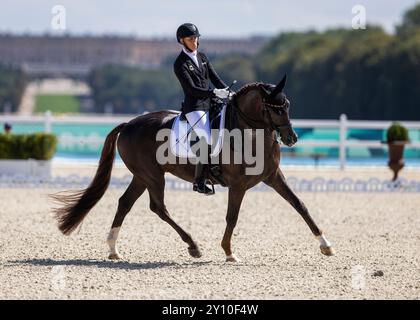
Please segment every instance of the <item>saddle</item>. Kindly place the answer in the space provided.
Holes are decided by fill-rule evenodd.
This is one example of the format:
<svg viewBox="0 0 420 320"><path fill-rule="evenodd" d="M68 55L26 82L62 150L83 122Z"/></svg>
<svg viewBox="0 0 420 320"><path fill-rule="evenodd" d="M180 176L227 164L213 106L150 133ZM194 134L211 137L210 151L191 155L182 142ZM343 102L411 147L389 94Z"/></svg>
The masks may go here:
<svg viewBox="0 0 420 320"><path fill-rule="evenodd" d="M193 151L192 146L198 141L193 129L187 120L183 112L174 119L169 142L171 151L175 156L182 158L196 159L196 155ZM219 130L217 136L212 135L211 140L211 146L209 154L209 158L218 156L223 147L225 122L227 111L227 104L220 100L214 102L210 110L209 114L211 121L211 130ZM209 171L208 173L212 178L223 186L227 186L222 175L221 166L218 164L213 164L209 160Z"/></svg>

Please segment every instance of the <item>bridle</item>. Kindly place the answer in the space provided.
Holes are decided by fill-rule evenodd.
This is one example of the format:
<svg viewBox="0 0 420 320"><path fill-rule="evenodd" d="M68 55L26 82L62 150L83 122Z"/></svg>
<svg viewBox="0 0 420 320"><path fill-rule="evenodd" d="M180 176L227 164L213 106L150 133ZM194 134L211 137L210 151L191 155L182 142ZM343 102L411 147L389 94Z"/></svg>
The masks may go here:
<svg viewBox="0 0 420 320"><path fill-rule="evenodd" d="M267 129L267 124L265 120L254 119L245 114L239 107L237 103L232 104L235 108L238 114L246 124L252 128L259 129L264 129L264 131L271 129L275 132L275 138L272 137L272 132L267 136L276 143L280 145L281 137L281 130L286 129L290 129L293 127L289 119L286 123L280 125L276 125L272 119L271 112L276 112L272 109L284 108L286 103L286 99L282 105L276 105L268 103L264 97L262 103L263 105L263 109L262 113L264 119L267 115L269 126ZM259 126L262 125L262 127Z"/></svg>
<svg viewBox="0 0 420 320"><path fill-rule="evenodd" d="M290 119L285 123L281 125L275 125L273 120L272 119L271 112L279 113L273 110L276 110L274 109L284 108L287 102L286 98L283 103L284 104L278 105L276 105L268 103L265 98L262 99L263 109L263 118L267 113L268 117L270 126L273 130L279 131L279 130L292 128L292 123L291 125Z"/></svg>
<svg viewBox="0 0 420 320"><path fill-rule="evenodd" d="M284 108L286 104L286 99L282 105L276 105L266 102L266 98L263 98L262 101L263 108L262 112L263 118L268 117L268 123L270 128L277 131L284 129L290 129L293 127L289 119L286 123L280 125L276 125L272 119L271 112L277 112L273 109ZM266 121L252 118L245 114L239 107L237 103L233 103L238 114L244 121L248 125L253 128L266 129ZM260 127L261 123L263 126L262 128Z"/></svg>

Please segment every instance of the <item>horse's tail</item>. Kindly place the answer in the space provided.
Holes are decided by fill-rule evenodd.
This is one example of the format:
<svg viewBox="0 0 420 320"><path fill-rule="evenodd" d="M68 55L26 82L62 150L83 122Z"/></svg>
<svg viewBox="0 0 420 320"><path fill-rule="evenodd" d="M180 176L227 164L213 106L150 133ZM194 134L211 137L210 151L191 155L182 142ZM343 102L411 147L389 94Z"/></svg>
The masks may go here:
<svg viewBox="0 0 420 320"><path fill-rule="evenodd" d="M122 123L116 127L107 135L102 151L98 167L94 177L88 188L80 191L59 193L49 196L64 206L62 206L53 210L58 221L58 226L63 234L68 235L75 230L89 212L101 198L104 194L109 185L113 163L115 156L116 143L119 132L125 127L126 123Z"/></svg>

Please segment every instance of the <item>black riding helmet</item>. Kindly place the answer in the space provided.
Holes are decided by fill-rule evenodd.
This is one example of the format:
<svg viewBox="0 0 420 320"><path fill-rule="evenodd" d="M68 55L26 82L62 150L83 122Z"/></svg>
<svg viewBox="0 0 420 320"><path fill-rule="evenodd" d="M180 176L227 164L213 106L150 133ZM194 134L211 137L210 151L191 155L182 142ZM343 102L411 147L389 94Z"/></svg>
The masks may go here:
<svg viewBox="0 0 420 320"><path fill-rule="evenodd" d="M201 37L198 29L194 24L190 23L185 23L178 27L176 34L177 40L180 43L181 38L193 36Z"/></svg>

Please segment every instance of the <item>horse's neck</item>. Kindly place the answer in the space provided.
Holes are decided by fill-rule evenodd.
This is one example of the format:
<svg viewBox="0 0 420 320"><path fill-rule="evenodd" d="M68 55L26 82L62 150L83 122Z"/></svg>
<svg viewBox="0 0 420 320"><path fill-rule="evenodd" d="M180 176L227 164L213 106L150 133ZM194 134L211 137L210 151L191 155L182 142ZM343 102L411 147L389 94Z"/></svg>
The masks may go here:
<svg viewBox="0 0 420 320"><path fill-rule="evenodd" d="M236 118L238 129L244 130L245 129L265 129L265 125L264 120L259 118L258 113L254 111L259 107L255 106L256 100L254 105L249 101L244 101L241 105L237 99L236 103L236 107L234 113L234 115Z"/></svg>

